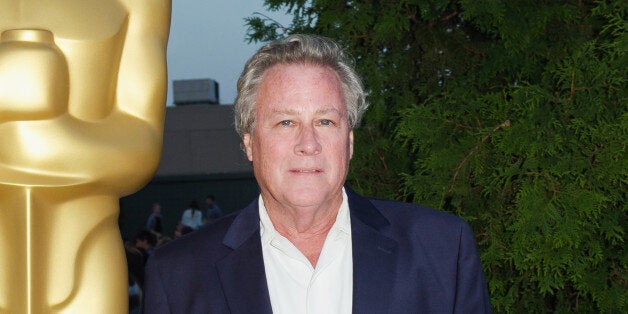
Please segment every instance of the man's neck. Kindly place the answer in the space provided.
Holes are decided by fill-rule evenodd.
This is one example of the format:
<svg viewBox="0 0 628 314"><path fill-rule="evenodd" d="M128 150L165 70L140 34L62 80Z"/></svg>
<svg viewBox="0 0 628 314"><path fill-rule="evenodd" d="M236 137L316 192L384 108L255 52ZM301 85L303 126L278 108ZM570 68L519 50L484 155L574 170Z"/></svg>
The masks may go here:
<svg viewBox="0 0 628 314"><path fill-rule="evenodd" d="M308 208L285 208L265 205L269 217L276 231L287 239L308 258L313 267L315 267L323 247L327 235L334 224L339 210L342 203L342 196L339 201L331 202L326 207Z"/></svg>
<svg viewBox="0 0 628 314"><path fill-rule="evenodd" d="M339 210L343 202L343 191L329 199L319 204L304 206L282 203L273 198L269 195L262 194L262 199L267 212L275 228L283 235L287 234L291 236L307 235L326 234L334 223Z"/></svg>

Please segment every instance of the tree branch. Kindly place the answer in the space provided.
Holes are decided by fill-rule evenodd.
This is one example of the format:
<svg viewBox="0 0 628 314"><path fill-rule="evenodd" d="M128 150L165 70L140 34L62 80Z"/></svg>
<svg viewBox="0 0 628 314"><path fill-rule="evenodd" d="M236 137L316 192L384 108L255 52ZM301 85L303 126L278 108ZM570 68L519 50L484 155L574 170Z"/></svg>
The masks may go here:
<svg viewBox="0 0 628 314"><path fill-rule="evenodd" d="M456 169L456 170L452 178L451 183L449 190L450 194L453 190L455 182L461 170L464 165L468 160L477 150L481 144L486 142L490 137L495 132L502 128L509 127L511 124L510 120L507 120L502 123L496 127L489 133L483 137L482 141L473 147L469 152L463 159Z"/></svg>

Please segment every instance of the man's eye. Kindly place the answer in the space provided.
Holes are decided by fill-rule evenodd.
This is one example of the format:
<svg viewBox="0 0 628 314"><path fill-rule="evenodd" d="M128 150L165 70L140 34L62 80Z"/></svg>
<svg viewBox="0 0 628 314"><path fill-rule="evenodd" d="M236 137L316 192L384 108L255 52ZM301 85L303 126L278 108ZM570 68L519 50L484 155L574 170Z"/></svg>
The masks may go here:
<svg viewBox="0 0 628 314"><path fill-rule="evenodd" d="M279 123L282 126L291 126L293 124L292 121L288 120L284 120Z"/></svg>
<svg viewBox="0 0 628 314"><path fill-rule="evenodd" d="M329 126L334 124L332 120L324 119L320 121L320 124L324 126Z"/></svg>

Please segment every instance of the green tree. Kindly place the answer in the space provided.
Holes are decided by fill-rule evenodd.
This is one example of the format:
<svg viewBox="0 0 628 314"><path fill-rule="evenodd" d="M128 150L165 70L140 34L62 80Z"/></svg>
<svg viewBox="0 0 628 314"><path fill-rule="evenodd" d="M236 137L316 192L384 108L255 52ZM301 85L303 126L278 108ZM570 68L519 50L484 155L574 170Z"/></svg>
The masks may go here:
<svg viewBox="0 0 628 314"><path fill-rule="evenodd" d="M250 41L264 41L294 33L316 33L336 39L348 48L366 85L371 106L356 134L356 151L348 181L354 189L367 194L429 205L464 217L475 230L495 312L520 313L559 312L628 312L628 259L624 237L627 225L628 145L627 65L628 37L626 33L628 6L627 1L545 0L406 0L402 1L266 0L267 9L284 11L293 16L292 24L284 26L257 14L248 19Z"/></svg>

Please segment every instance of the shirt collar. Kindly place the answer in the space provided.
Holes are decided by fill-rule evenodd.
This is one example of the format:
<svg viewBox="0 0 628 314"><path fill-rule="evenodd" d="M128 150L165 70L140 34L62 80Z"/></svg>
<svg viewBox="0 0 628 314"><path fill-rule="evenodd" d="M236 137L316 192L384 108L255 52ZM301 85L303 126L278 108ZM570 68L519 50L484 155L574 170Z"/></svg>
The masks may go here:
<svg viewBox="0 0 628 314"><path fill-rule="evenodd" d="M276 230L269 216L262 197L261 194L258 199L258 203L260 220L260 228L261 240L263 245L270 243L276 236L281 236ZM350 235L351 233L350 215L347 196L344 186L342 189L342 201L334 224L330 230L330 233L338 233L338 232Z"/></svg>

